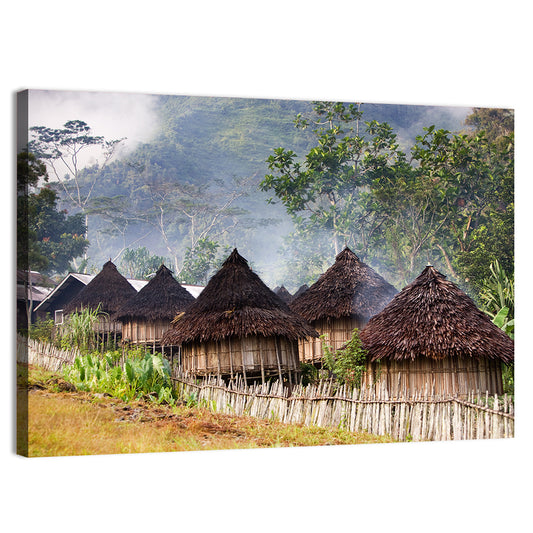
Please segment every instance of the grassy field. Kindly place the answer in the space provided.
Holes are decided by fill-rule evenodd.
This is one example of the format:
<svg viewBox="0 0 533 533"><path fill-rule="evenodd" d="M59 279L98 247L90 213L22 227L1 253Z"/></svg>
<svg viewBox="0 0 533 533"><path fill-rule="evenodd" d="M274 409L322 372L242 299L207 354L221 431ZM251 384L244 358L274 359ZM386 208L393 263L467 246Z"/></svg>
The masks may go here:
<svg viewBox="0 0 533 533"><path fill-rule="evenodd" d="M162 406L140 401L127 403L112 397L75 391L58 377L34 368L30 368L28 378L29 385L28 400L28 455L32 457L157 452L298 446L313 446L391 442L388 438L336 429L291 425L244 416L237 416L215 413L203 408L180 406L176 407Z"/></svg>

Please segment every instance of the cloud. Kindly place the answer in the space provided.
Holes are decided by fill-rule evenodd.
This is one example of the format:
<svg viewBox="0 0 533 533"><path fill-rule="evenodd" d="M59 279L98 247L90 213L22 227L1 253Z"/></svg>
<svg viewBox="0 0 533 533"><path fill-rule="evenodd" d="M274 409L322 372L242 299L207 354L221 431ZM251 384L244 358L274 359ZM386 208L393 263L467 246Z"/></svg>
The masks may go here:
<svg viewBox="0 0 533 533"><path fill-rule="evenodd" d="M154 95L127 93L41 90L29 90L29 126L42 126L58 128L70 120L82 120L90 126L94 135L102 135L108 140L127 137L124 146L131 151L138 143L149 141L157 125L157 119L155 111L158 97Z"/></svg>

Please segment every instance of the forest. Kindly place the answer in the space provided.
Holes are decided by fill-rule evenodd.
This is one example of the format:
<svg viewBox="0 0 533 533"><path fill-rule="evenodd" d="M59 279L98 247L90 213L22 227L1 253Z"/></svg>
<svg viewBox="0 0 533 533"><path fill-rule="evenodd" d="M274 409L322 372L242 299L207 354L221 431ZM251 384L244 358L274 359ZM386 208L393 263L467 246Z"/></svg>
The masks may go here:
<svg viewBox="0 0 533 533"><path fill-rule="evenodd" d="M97 273L109 258L126 277L147 278L165 262L180 282L203 285L235 246L269 286L283 285L294 293L303 283L312 284L333 262L336 256L346 245L398 289L413 280L429 262L477 300L493 266L512 279L514 270L514 115L511 109L471 108L463 115L438 107L354 103L159 96L155 136L124 155L120 150L122 139L108 139L95 135L82 117L74 117L58 130L45 125L31 128L27 152L19 153L19 193L25 193L24 208L19 206L19 250L31 269L59 277L70 271ZM84 150L98 150L99 157L87 167L79 162Z"/></svg>

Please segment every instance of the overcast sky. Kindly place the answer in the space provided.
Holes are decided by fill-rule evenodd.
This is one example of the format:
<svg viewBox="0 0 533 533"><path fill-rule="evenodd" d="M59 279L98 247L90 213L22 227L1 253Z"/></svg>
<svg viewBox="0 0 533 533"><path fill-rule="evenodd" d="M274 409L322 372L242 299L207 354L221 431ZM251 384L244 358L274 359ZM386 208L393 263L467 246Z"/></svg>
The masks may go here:
<svg viewBox="0 0 533 533"><path fill-rule="evenodd" d="M90 126L94 135L103 136L108 140L127 137L123 144L125 148L132 149L137 143L149 141L157 125L154 110L156 96L143 94L112 92L67 91L29 90L29 114L28 119L29 127L36 126L43 126L55 128L61 128L68 120L82 120Z"/></svg>

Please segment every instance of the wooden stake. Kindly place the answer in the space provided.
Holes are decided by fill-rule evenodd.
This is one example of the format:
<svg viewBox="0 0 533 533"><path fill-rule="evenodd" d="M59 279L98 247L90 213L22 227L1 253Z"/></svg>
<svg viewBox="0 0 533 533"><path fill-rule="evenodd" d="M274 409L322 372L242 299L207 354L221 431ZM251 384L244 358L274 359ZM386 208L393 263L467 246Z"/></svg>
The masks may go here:
<svg viewBox="0 0 533 533"><path fill-rule="evenodd" d="M232 338L228 337L228 342L230 361L230 371L231 379L232 381L234 377L233 370L233 359L232 354L231 339Z"/></svg>
<svg viewBox="0 0 533 533"><path fill-rule="evenodd" d="M262 384L266 383L265 382L264 365L263 356L263 352L262 347L261 338L258 338L259 344L260 362L261 368L261 372Z"/></svg>
<svg viewBox="0 0 533 533"><path fill-rule="evenodd" d="M279 339L276 335L275 339L276 355L277 359L277 363L279 375L280 383L284 382L283 381L281 367L280 356L281 358L280 352Z"/></svg>
<svg viewBox="0 0 533 533"><path fill-rule="evenodd" d="M248 385L247 380L246 369L245 360L244 341L246 339L242 338L241 339L241 354L243 371L243 375L245 383L246 387Z"/></svg>

